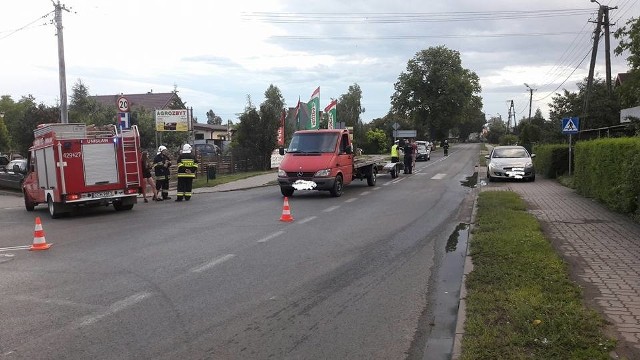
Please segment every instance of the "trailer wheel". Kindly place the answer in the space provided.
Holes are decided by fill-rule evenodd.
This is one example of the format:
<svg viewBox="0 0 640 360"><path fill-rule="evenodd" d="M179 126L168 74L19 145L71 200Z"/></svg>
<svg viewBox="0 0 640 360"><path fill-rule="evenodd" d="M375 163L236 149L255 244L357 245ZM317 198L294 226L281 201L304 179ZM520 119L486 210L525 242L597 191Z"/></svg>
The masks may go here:
<svg viewBox="0 0 640 360"><path fill-rule="evenodd" d="M339 197L342 195L343 191L343 180L342 175L337 175L334 184L333 188L330 190L330 194L335 197Z"/></svg>
<svg viewBox="0 0 640 360"><path fill-rule="evenodd" d="M371 169L371 170L367 176L367 182L368 186L375 186L377 177L377 170L376 168L372 166Z"/></svg>
<svg viewBox="0 0 640 360"><path fill-rule="evenodd" d="M395 166L389 171L390 173L390 175L392 179L396 178L396 168Z"/></svg>
<svg viewBox="0 0 640 360"><path fill-rule="evenodd" d="M28 199L28 196L25 191L23 194L25 207L27 211L33 211L35 207L35 204Z"/></svg>
<svg viewBox="0 0 640 360"><path fill-rule="evenodd" d="M280 188L282 195L286 197L292 197L295 189L291 187L285 187L281 186Z"/></svg>
<svg viewBox="0 0 640 360"><path fill-rule="evenodd" d="M54 219L58 218L62 215L61 206L57 203L55 203L50 195L49 194L47 201L48 208L51 218Z"/></svg>

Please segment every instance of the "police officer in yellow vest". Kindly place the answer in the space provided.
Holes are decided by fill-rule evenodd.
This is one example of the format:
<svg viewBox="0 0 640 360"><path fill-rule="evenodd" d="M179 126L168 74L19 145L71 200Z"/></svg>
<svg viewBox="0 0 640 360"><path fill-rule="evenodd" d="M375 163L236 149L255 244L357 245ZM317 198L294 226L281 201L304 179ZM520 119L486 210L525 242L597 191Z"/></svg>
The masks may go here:
<svg viewBox="0 0 640 360"><path fill-rule="evenodd" d="M398 150L399 146L399 140L395 140L395 141L391 148L391 162L394 163L398 162L399 160L399 154Z"/></svg>
<svg viewBox="0 0 640 360"><path fill-rule="evenodd" d="M192 195L192 184L193 180L196 176L196 172L198 168L197 163L193 154L191 145L185 144L177 160L177 175L178 179L177 186L177 196L176 201L180 201L184 200L189 201Z"/></svg>

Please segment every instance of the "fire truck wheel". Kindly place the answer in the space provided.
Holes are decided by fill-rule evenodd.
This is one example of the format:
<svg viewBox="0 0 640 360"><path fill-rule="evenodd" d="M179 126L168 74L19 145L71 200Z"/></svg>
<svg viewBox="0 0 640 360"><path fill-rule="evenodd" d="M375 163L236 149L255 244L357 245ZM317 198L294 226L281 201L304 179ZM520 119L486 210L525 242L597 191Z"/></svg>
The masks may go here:
<svg viewBox="0 0 640 360"><path fill-rule="evenodd" d="M57 203L54 202L50 195L49 194L47 201L48 208L51 218L55 219L60 217L62 215L61 206Z"/></svg>
<svg viewBox="0 0 640 360"><path fill-rule="evenodd" d="M25 207L27 211L33 211L35 207L35 204L29 200L27 194L25 193L23 194L24 198L24 201Z"/></svg>
<svg viewBox="0 0 640 360"><path fill-rule="evenodd" d="M127 204L125 205L121 203L123 202L114 202L113 205L115 210L118 211L129 210L133 209L134 204Z"/></svg>

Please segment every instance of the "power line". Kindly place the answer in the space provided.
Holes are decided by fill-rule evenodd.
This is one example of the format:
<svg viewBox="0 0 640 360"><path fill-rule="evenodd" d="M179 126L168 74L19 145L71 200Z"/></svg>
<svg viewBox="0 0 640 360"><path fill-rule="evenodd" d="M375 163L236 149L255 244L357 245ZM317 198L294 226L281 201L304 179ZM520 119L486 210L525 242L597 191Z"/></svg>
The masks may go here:
<svg viewBox="0 0 640 360"><path fill-rule="evenodd" d="M436 38L447 38L451 39L466 38L492 38L515 37L548 36L556 36L578 34L574 32L557 32L555 33L514 33L492 34L451 34L429 35L399 35L377 36L324 36L302 35L278 35L272 36L272 38L292 40L365 40L398 40Z"/></svg>
<svg viewBox="0 0 640 360"><path fill-rule="evenodd" d="M54 13L54 11L52 11L39 17L33 21L17 29L13 30L9 30L7 35L0 37L0 40L7 38L12 35L20 31L25 30L35 23L45 18ZM43 24L37 25L39 26L43 26L48 24L45 24L47 23Z"/></svg>

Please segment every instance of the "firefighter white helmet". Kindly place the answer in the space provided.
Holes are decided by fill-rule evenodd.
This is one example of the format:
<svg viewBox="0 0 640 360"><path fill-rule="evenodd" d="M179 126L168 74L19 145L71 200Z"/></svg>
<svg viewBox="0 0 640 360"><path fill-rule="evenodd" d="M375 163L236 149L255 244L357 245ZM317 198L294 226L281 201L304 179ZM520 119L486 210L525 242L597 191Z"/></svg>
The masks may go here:
<svg viewBox="0 0 640 360"><path fill-rule="evenodd" d="M188 144L184 144L182 149L182 153L190 153L192 149L191 145Z"/></svg>
<svg viewBox="0 0 640 360"><path fill-rule="evenodd" d="M158 154L165 150L167 150L166 146L162 145L160 147L159 145L157 152Z"/></svg>

